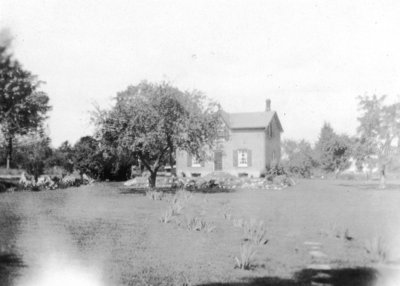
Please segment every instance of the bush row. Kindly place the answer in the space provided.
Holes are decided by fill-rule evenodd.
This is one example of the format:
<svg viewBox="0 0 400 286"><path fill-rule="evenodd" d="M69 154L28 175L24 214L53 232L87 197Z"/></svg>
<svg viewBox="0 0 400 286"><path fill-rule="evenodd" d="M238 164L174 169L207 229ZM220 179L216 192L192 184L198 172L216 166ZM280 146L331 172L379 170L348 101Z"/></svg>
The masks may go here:
<svg viewBox="0 0 400 286"><path fill-rule="evenodd" d="M22 173L20 177L19 181L6 181L4 180L0 182L0 192L9 191L27 190L32 191L52 190L59 189L64 189L70 187L78 187L81 185L91 184L95 181L86 175L81 176L73 173L62 177L56 176L43 175L39 177L37 181L35 181L34 177Z"/></svg>

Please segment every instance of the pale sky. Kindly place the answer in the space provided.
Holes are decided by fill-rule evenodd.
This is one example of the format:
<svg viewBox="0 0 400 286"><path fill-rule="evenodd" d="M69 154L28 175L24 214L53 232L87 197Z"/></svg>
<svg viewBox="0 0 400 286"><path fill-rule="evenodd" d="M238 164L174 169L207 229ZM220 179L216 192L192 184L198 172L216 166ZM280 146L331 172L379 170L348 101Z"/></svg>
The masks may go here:
<svg viewBox="0 0 400 286"><path fill-rule="evenodd" d="M316 140L324 121L328 121L338 133L354 134L357 126L357 95L388 94L390 101L400 100L400 1L297 1L231 1L116 1L84 1L0 0L0 28L9 28L14 36L14 53L23 65L47 83L42 87L49 95L53 107L48 124L54 147L67 140L73 143L80 137L92 133L88 113L95 101L105 108L116 93L145 79L152 81L166 80L183 90L198 89L219 102L227 112L263 111L266 97L272 99L272 108L277 111L285 131L282 138Z"/></svg>

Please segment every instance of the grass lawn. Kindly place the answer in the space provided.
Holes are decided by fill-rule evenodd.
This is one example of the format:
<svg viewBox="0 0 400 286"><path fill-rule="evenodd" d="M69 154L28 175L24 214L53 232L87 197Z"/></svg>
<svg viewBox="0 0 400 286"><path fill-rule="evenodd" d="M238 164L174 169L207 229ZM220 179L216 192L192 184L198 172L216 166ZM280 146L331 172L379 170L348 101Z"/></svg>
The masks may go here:
<svg viewBox="0 0 400 286"><path fill-rule="evenodd" d="M385 190L378 190L376 182L305 180L295 186L280 191L268 190L240 190L235 192L210 194L194 193L193 197L184 202L183 212L168 223L160 223L160 217L167 210L172 194L168 194L161 200L152 200L140 192L124 188L122 184L108 183L54 191L32 192L0 193L0 285L34 286L41 285L202 285L310 285L310 278L320 272L312 269L316 265L328 265L330 270L322 272L329 275L329 285L382 285L395 277L400 256L400 184L394 182ZM240 221L262 220L266 225L268 244L258 247L251 264L251 270L235 269L235 257L240 255L240 247L244 237ZM186 221L196 215L216 227L213 231L188 231L185 226ZM372 253L366 251L367 244ZM320 255L314 256L316 250Z"/></svg>

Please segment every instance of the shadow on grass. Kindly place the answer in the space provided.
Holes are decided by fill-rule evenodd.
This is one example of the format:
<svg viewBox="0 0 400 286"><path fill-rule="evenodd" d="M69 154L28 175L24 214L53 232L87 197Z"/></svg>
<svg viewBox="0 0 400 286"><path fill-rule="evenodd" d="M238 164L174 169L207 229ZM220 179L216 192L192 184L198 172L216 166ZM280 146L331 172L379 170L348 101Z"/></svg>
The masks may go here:
<svg viewBox="0 0 400 286"><path fill-rule="evenodd" d="M5 286L9 286L13 285L13 282L18 275L19 275L20 268L25 267L26 267L21 259L16 255L12 253L0 253L0 285Z"/></svg>
<svg viewBox="0 0 400 286"><path fill-rule="evenodd" d="M2 192L6 192L7 190L11 188L18 189L20 188L16 181L15 183L14 181L1 178L0 179L0 193Z"/></svg>
<svg viewBox="0 0 400 286"><path fill-rule="evenodd" d="M385 189L380 189L379 186L379 182L377 183L350 183L348 184L344 183L338 184L338 186L356 188L360 190L377 190L381 191L394 190L399 190L400 192L400 184L386 184L386 185Z"/></svg>
<svg viewBox="0 0 400 286"><path fill-rule="evenodd" d="M145 195L146 193L146 191L150 190L149 188L145 187L139 187L135 188L131 187L122 187L124 188L119 188L121 194L132 194ZM177 191L176 189L161 187L157 188L155 188L156 191L166 193L173 194Z"/></svg>
<svg viewBox="0 0 400 286"><path fill-rule="evenodd" d="M200 189L195 189L187 190L194 193L211 193L209 194L216 193L230 193L235 191L235 189L216 188L215 188L198 188Z"/></svg>
<svg viewBox="0 0 400 286"><path fill-rule="evenodd" d="M210 194L215 193L230 193L235 191L235 189L231 189L211 188L200 188L198 189L188 189L187 191L191 192L192 193L206 193ZM134 194L145 195L146 191L150 189L145 187L137 188L124 187L119 189L121 194ZM174 194L178 191L181 189L179 189L166 187L158 187L160 188L155 188L156 191L165 193L170 194Z"/></svg>
<svg viewBox="0 0 400 286"><path fill-rule="evenodd" d="M298 286L321 285L344 286L371 286L375 285L378 277L378 272L372 268L358 267L360 268L351 268L337 269L322 271L307 269L302 270L296 273L292 279L285 279L277 277L244 278L241 282L236 282L200 284L199 286L232 286L247 285L256 286L260 285L281 286Z"/></svg>

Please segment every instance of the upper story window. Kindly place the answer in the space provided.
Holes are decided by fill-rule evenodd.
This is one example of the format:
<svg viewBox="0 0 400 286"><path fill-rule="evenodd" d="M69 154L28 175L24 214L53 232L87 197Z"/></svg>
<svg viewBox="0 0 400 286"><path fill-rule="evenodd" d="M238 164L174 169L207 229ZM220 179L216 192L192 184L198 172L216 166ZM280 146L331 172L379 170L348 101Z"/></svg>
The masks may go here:
<svg viewBox="0 0 400 286"><path fill-rule="evenodd" d="M248 154L246 150L238 150L238 167L247 167L248 165Z"/></svg>
<svg viewBox="0 0 400 286"><path fill-rule="evenodd" d="M191 166L194 167L201 167L201 161L195 156L193 156L192 159Z"/></svg>
<svg viewBox="0 0 400 286"><path fill-rule="evenodd" d="M272 133L272 124L269 124L267 128L267 134L269 138L271 138L273 134Z"/></svg>
<svg viewBox="0 0 400 286"><path fill-rule="evenodd" d="M223 122L218 126L217 133L217 140L227 141L229 137L229 132L227 126Z"/></svg>
<svg viewBox="0 0 400 286"><path fill-rule="evenodd" d="M229 137L229 133L227 129L223 129L225 130L218 131L217 140L218 141L228 141Z"/></svg>

